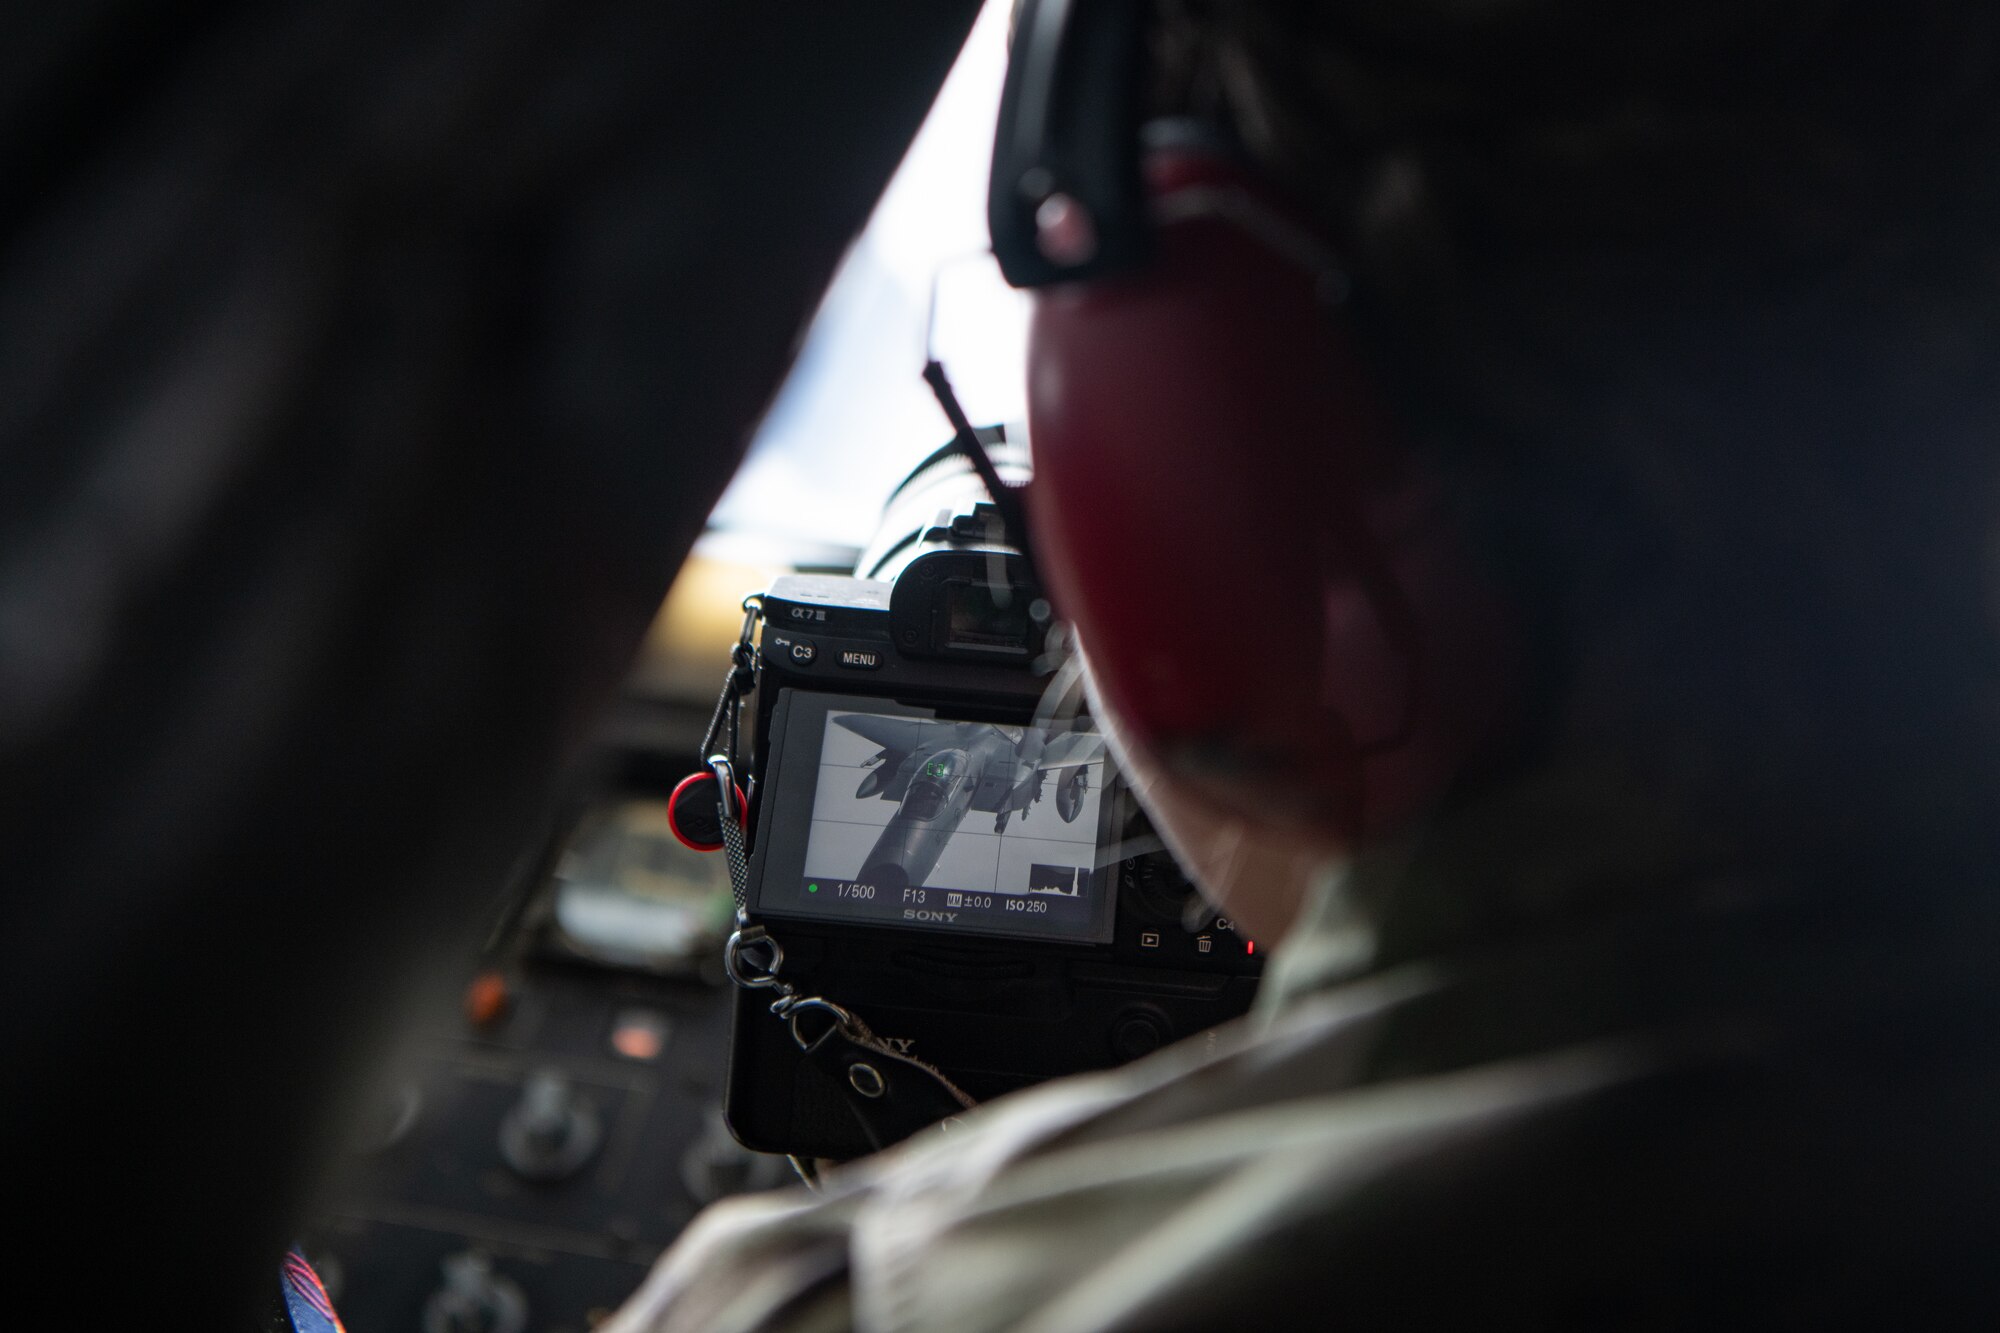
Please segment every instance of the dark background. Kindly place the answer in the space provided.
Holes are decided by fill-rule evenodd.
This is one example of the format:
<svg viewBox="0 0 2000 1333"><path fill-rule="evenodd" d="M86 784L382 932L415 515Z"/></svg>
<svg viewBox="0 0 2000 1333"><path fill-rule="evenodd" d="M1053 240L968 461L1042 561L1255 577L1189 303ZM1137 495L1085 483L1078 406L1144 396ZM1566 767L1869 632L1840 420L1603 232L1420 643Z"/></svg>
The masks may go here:
<svg viewBox="0 0 2000 1333"><path fill-rule="evenodd" d="M0 56L0 560L0 845L5 845L4 1130L17 1232L8 1266L81 1311L148 1307L176 1326L214 1326L262 1293L323 1166L348 1136L392 1031L488 925L498 896L544 837L552 790L610 692L783 371L814 303L924 112L974 14L971 3L739 4L106 3L17 5Z"/></svg>

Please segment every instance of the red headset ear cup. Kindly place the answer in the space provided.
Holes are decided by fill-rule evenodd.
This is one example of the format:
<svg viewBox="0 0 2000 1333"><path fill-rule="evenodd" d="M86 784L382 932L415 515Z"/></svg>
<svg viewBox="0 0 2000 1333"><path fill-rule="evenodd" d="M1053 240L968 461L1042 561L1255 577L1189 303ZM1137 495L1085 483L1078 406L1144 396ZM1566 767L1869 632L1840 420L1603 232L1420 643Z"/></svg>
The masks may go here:
<svg viewBox="0 0 2000 1333"><path fill-rule="evenodd" d="M1029 345L1029 433L1037 472L1028 497L1040 566L1060 612L1077 624L1101 694L1136 745L1169 770L1208 784L1233 803L1352 836L1406 816L1447 783L1457 755L1439 731L1432 626L1451 573L1428 502L1344 333L1328 316L1312 272L1232 221L1207 213L1159 229L1155 262L1136 274L1040 292ZM1255 189L1213 158L1156 157L1149 173L1157 193Z"/></svg>

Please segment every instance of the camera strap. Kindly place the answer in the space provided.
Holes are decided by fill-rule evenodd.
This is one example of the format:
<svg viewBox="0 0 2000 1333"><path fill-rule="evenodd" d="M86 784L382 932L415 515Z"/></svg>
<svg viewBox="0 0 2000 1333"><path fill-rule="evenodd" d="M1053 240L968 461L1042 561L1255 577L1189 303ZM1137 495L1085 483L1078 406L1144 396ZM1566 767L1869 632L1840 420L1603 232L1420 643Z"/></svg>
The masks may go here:
<svg viewBox="0 0 2000 1333"><path fill-rule="evenodd" d="M854 1011L823 996L805 995L781 975L785 950L763 925L749 921L749 879L743 795L736 782L742 701L755 687L755 632L762 600L753 596L744 600L745 617L718 703L703 743L705 768L716 784L715 808L735 906L735 928L725 945L725 969L732 982L744 991L771 991L770 1013L785 1024L804 1057L835 1082L871 1147L883 1149L977 1104L934 1066L898 1051L878 1037Z"/></svg>
<svg viewBox="0 0 2000 1333"><path fill-rule="evenodd" d="M784 950L763 926L740 921L725 948L725 967L733 983L746 990L769 989L775 994L768 1011L787 1024L792 1038L806 1058L841 1089L848 1107L873 1149L885 1148L977 1104L934 1066L900 1052L881 1040L855 1012L821 996L805 996L779 975L784 959Z"/></svg>

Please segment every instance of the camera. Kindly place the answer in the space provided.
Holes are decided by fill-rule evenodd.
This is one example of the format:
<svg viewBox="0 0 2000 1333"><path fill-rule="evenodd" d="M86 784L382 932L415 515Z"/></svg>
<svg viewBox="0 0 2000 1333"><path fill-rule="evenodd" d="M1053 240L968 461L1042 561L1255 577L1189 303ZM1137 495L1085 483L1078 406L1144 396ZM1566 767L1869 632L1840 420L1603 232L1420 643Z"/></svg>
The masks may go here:
<svg viewBox="0 0 2000 1333"><path fill-rule="evenodd" d="M872 1114L882 1086L876 1067L815 1060L816 1038L796 998L863 1021L874 1045L980 1101L1053 1077L1119 1064L1245 1012L1262 966L1254 943L1208 909L1144 822L1087 715L1051 704L1047 612L1024 557L998 537L996 518L961 456L945 449L920 466L891 496L882 531L851 577L801 575L777 579L763 596L756 653L745 916L783 970L785 1004L753 984L738 992L724 1110L733 1133L750 1149L840 1161L866 1154L912 1128ZM995 462L1018 458L997 428L979 433ZM930 1120L953 1108L945 1101L918 1116Z"/></svg>

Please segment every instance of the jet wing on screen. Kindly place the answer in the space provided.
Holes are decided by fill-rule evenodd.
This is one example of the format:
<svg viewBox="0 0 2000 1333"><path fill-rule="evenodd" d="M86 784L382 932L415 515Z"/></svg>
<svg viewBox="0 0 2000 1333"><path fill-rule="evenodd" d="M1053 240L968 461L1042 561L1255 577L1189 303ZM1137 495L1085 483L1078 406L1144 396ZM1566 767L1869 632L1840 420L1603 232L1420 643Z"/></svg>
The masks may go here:
<svg viewBox="0 0 2000 1333"><path fill-rule="evenodd" d="M1037 770L1048 771L1074 768L1098 761L1103 755L1103 737L1094 732L1072 732L1055 737L1049 741L1036 762Z"/></svg>
<svg viewBox="0 0 2000 1333"><path fill-rule="evenodd" d="M905 754L937 747L940 738L936 724L916 719L889 717L871 714L845 714L832 719L841 727L860 736L885 750Z"/></svg>

